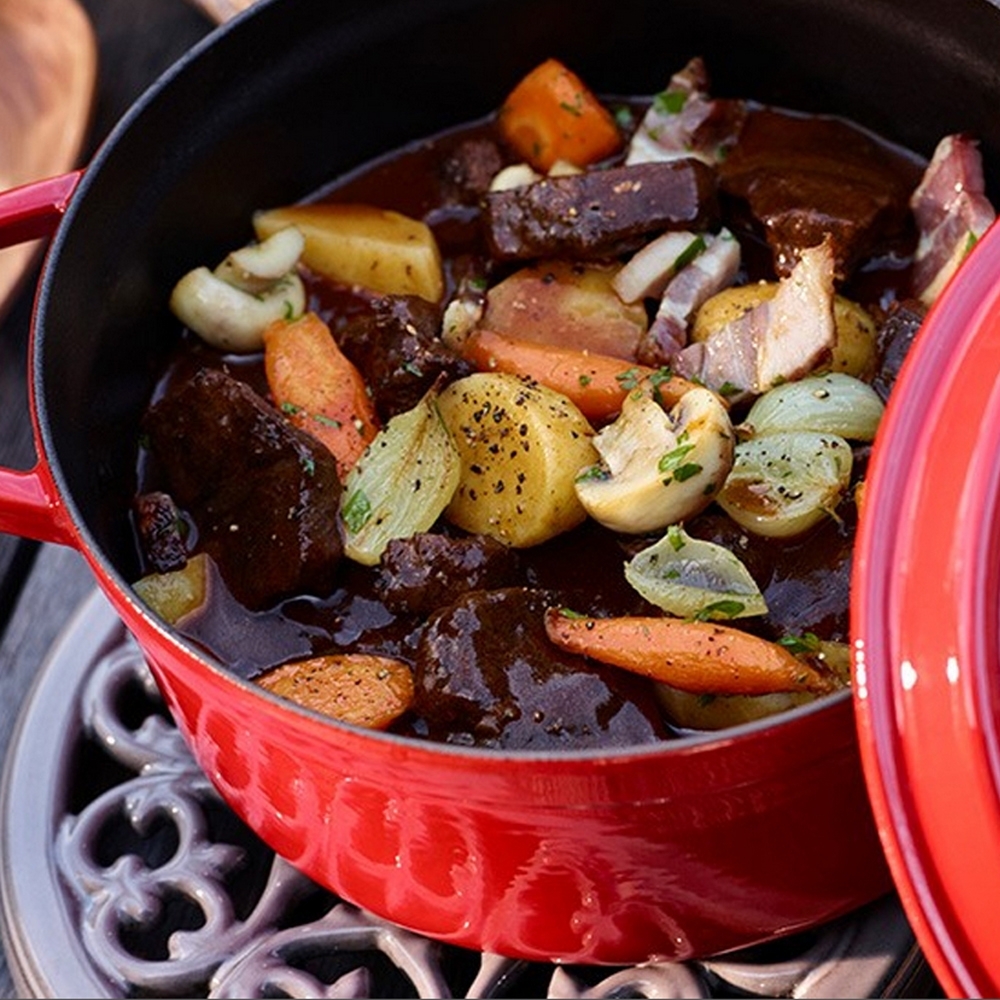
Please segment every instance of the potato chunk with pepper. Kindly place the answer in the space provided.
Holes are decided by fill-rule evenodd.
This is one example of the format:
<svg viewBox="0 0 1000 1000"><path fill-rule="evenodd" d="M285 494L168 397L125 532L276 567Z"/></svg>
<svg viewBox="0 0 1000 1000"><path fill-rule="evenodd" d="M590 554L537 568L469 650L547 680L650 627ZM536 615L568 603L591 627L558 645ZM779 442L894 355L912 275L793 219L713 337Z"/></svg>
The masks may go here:
<svg viewBox="0 0 1000 1000"><path fill-rule="evenodd" d="M437 406L462 458L459 484L444 514L453 523L471 533L488 535L512 547L523 548L537 545L581 523L587 515L576 494L574 482L579 470L598 461L598 454L592 443L593 429L579 410L567 397L529 379L502 373L477 373L454 382L441 393Z"/></svg>
<svg viewBox="0 0 1000 1000"><path fill-rule="evenodd" d="M284 228L295 225L306 239L301 259L308 267L331 280L349 285L356 284L380 293L400 295L414 294L433 302L440 301L444 287L440 252L434 234L426 224L397 212L363 204L345 203L317 203L282 207L256 212L253 222L258 239L265 239Z"/></svg>

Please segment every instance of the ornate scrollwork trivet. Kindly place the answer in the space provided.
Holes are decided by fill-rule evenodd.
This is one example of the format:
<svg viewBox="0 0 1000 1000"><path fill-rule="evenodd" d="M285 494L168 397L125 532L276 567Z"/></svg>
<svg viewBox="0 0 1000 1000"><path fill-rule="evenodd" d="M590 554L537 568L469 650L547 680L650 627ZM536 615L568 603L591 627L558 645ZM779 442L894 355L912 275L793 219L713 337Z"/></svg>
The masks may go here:
<svg viewBox="0 0 1000 1000"><path fill-rule="evenodd" d="M711 961L655 964L613 969L527 963L447 946L401 929L338 899L273 855L222 803L166 714L140 652L103 598L95 593L82 607L43 667L9 752L4 784L3 907L5 944L23 995L128 997L596 997L803 997L896 995L920 981L922 963L899 905L892 897L812 933Z"/></svg>

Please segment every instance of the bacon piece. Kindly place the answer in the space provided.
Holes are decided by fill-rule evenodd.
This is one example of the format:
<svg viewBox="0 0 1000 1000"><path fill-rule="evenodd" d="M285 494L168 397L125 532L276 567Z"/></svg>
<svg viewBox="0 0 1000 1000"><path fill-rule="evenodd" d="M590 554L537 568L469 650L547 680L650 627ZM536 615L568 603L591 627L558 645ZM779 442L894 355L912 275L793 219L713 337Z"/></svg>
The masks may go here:
<svg viewBox="0 0 1000 1000"><path fill-rule="evenodd" d="M920 237L914 261L913 288L915 294L926 306L931 304L957 269L969 250L995 219L995 210L985 195L982 161L977 142L966 134L945 136L938 144L920 183L911 197L910 204L919 229Z"/></svg>
<svg viewBox="0 0 1000 1000"><path fill-rule="evenodd" d="M810 371L835 344L836 336L833 312L834 255L828 239L818 246L804 250L791 274L783 280L773 298L754 307L704 341L691 344L675 354L670 363L675 373L702 383L727 396L762 393L780 382L798 378Z"/></svg>
<svg viewBox="0 0 1000 1000"><path fill-rule="evenodd" d="M697 309L713 295L732 284L739 270L741 258L739 242L724 228L717 236L703 235L704 250L678 271L665 287L655 318L637 347L637 360L653 368L669 363L670 357L687 344L689 324Z"/></svg>
<svg viewBox="0 0 1000 1000"><path fill-rule="evenodd" d="M632 137L626 157L626 163L662 162L689 157L696 157L711 166L719 162L737 138L745 116L745 105L742 101L713 99L708 96L709 78L703 60L696 56L673 77L665 90L656 96Z"/></svg>

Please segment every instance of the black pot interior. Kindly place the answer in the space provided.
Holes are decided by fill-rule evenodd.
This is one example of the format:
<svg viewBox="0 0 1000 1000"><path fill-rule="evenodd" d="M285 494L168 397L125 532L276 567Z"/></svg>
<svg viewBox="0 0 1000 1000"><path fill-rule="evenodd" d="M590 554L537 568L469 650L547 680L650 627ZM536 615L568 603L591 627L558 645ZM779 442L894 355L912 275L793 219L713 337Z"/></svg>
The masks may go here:
<svg viewBox="0 0 1000 1000"><path fill-rule="evenodd" d="M57 236L43 279L36 324L34 379L46 454L82 535L128 581L137 572L127 514L133 490L138 418L176 326L166 304L176 278L197 264L213 264L250 237L253 209L301 199L345 171L394 146L493 111L521 75L549 54L562 58L596 90L608 94L653 94L694 54L705 57L716 93L849 117L926 156L947 132L968 131L981 139L991 190L1000 191L1000 12L997 0L753 0L594 0L584 5L557 0L426 0L422 3L343 0L264 0L250 14L209 37L151 89L97 154Z"/></svg>

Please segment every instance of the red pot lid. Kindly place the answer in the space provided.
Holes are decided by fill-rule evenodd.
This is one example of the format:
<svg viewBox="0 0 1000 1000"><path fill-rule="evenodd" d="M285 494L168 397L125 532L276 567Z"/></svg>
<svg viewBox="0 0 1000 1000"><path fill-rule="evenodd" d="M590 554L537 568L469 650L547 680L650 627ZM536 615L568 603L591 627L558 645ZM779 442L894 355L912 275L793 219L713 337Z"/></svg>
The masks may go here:
<svg viewBox="0 0 1000 1000"><path fill-rule="evenodd" d="M921 945L941 983L951 996L1000 996L1000 750L997 731L1000 714L1000 292L1000 227L998 223L981 239L959 273L933 307L905 363L880 428L865 489L852 590L856 706L863 764L882 841L905 909Z"/></svg>

